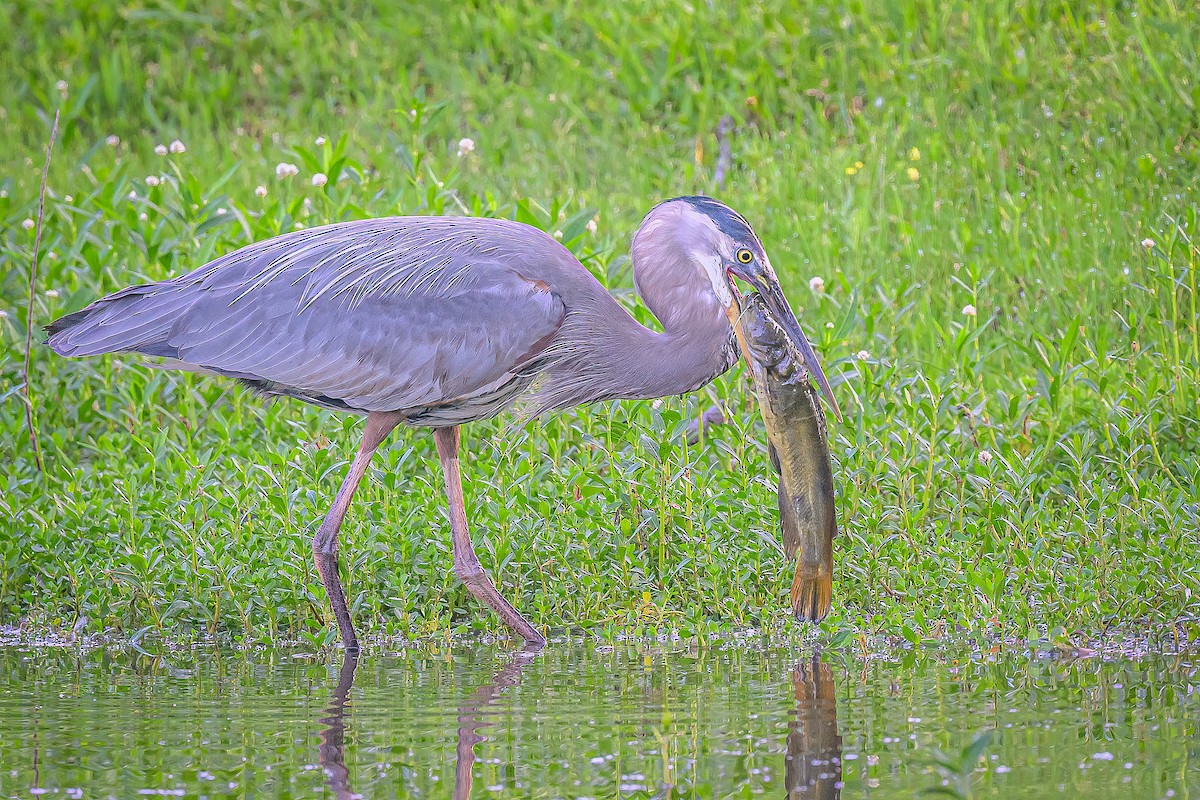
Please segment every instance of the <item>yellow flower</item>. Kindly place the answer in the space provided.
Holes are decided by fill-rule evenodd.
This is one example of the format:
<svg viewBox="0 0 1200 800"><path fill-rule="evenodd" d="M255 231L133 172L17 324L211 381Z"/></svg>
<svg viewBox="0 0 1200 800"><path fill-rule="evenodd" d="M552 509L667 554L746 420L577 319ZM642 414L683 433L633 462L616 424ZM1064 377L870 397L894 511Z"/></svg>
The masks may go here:
<svg viewBox="0 0 1200 800"><path fill-rule="evenodd" d="M921 156L919 149L916 147L912 147L909 152L909 157L911 161L919 161Z"/></svg>
<svg viewBox="0 0 1200 800"><path fill-rule="evenodd" d="M915 168L911 167L907 169L907 174L908 178L912 181L917 181L920 177L919 171Z"/></svg>
<svg viewBox="0 0 1200 800"><path fill-rule="evenodd" d="M852 166L845 168L845 173L848 177L854 175L858 171L856 167Z"/></svg>

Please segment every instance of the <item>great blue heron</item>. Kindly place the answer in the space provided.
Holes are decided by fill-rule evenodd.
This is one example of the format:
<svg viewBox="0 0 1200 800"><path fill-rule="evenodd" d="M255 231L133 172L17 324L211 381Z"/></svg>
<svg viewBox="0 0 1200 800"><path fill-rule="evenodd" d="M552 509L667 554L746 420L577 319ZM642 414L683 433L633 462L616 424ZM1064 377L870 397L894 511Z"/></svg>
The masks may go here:
<svg viewBox="0 0 1200 800"><path fill-rule="evenodd" d="M694 391L727 370L737 359L738 294L732 278L741 278L761 294L771 314L794 341L831 404L834 398L818 361L787 302L760 241L744 218L711 197L691 196L665 201L649 211L632 240L633 273L639 294L663 327L661 333L637 323L563 245L542 231L511 221L484 218L402 217L358 220L293 232L246 246L177 278L124 288L48 325L48 345L64 357L127 351L169 359L173 365L235 378L265 394L287 396L330 409L367 416L361 443L336 498L313 539L314 559L348 650L359 649L337 569L338 531L374 451L398 424L433 428L449 502L454 570L473 596L490 606L513 631L532 643L545 642L540 633L499 594L474 553L466 519L458 461L460 424L490 418L518 402L532 415L600 400L657 398Z"/></svg>

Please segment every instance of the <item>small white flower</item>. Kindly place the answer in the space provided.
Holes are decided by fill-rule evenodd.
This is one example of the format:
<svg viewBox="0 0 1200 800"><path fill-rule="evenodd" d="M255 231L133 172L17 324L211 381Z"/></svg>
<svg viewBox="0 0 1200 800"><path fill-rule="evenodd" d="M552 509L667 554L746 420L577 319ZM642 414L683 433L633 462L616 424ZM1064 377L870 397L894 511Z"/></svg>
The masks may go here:
<svg viewBox="0 0 1200 800"><path fill-rule="evenodd" d="M563 232L560 230L555 230L553 234L554 238L560 241L563 237Z"/></svg>
<svg viewBox="0 0 1200 800"><path fill-rule="evenodd" d="M180 154L186 152L186 147L182 141L178 139L171 141L169 148L171 153Z"/></svg>
<svg viewBox="0 0 1200 800"><path fill-rule="evenodd" d="M62 94L66 94L68 90L69 86L67 81L59 79L55 84L55 89Z"/></svg>
<svg viewBox="0 0 1200 800"><path fill-rule="evenodd" d="M293 226L295 230L299 230L304 228L304 227L303 223L297 222Z"/></svg>
<svg viewBox="0 0 1200 800"><path fill-rule="evenodd" d="M9 315L7 311L1 310L0 311L0 319L6 319Z"/></svg>
<svg viewBox="0 0 1200 800"><path fill-rule="evenodd" d="M267 189L264 185L260 185L256 187L255 192L256 196L260 197L265 197L268 193Z"/></svg>
<svg viewBox="0 0 1200 800"><path fill-rule="evenodd" d="M131 190L127 196L129 200L136 200L138 196L135 190Z"/></svg>
<svg viewBox="0 0 1200 800"><path fill-rule="evenodd" d="M326 142L326 138L323 136L318 136L315 140L315 144L318 146L324 145Z"/></svg>
<svg viewBox="0 0 1200 800"><path fill-rule="evenodd" d="M32 230L35 226L35 221L31 218L26 218L21 224L22 228L26 230Z"/></svg>
<svg viewBox="0 0 1200 800"><path fill-rule="evenodd" d="M282 179L294 176L299 173L298 167L294 164L282 162L276 166L275 171L277 177Z"/></svg>
<svg viewBox="0 0 1200 800"><path fill-rule="evenodd" d="M63 197L65 202L69 203L73 202L73 196L69 194L68 194Z"/></svg>
<svg viewBox="0 0 1200 800"><path fill-rule="evenodd" d="M146 212L141 212L138 216L139 221L143 221L143 222L148 220L148 216Z"/></svg>
<svg viewBox="0 0 1200 800"><path fill-rule="evenodd" d="M825 285L823 278L819 276L810 277L809 284L810 290L816 293L823 293Z"/></svg>
<svg viewBox="0 0 1200 800"><path fill-rule="evenodd" d="M598 226L597 220L593 218L586 224L586 229L589 233L594 234L597 232Z"/></svg>
<svg viewBox="0 0 1200 800"><path fill-rule="evenodd" d="M870 353L866 350L859 350L856 355L859 361L867 361L870 357Z"/></svg>
<svg viewBox="0 0 1200 800"><path fill-rule="evenodd" d="M827 330L831 330L835 327L833 322L825 322L825 327Z"/></svg>
<svg viewBox="0 0 1200 800"><path fill-rule="evenodd" d="M145 182L147 186L154 187L160 185L160 180L158 176L150 175L145 178Z"/></svg>
<svg viewBox="0 0 1200 800"><path fill-rule="evenodd" d="M977 314L977 310L975 306L971 304L966 304L963 308L961 313L966 316L971 317L975 317Z"/></svg>
<svg viewBox="0 0 1200 800"><path fill-rule="evenodd" d="M156 155L163 156L167 155L168 151L167 145L159 144L154 147L154 152Z"/></svg>
<svg viewBox="0 0 1200 800"><path fill-rule="evenodd" d="M322 187L326 185L328 181L327 176L323 173L315 173L311 179L312 185L316 187Z"/></svg>
<svg viewBox="0 0 1200 800"><path fill-rule="evenodd" d="M59 292L54 289L50 289L45 292L46 298L54 299L59 297Z"/></svg>
<svg viewBox="0 0 1200 800"><path fill-rule="evenodd" d="M1156 244L1154 240L1150 238L1146 238L1141 241L1141 245L1146 249L1150 249L1155 248Z"/></svg>
<svg viewBox="0 0 1200 800"><path fill-rule="evenodd" d="M475 142L469 138L462 138L458 143L458 155L461 157L475 151Z"/></svg>
<svg viewBox="0 0 1200 800"><path fill-rule="evenodd" d="M107 145L111 147L115 147L119 146L120 142L120 138L115 135L109 135L105 140Z"/></svg>
<svg viewBox="0 0 1200 800"><path fill-rule="evenodd" d="M215 212L217 216L222 216L226 214L226 209L222 208L218 208Z"/></svg>
<svg viewBox="0 0 1200 800"><path fill-rule="evenodd" d="M993 460L992 454L987 450L981 450L978 454L978 459L981 464L986 466L988 464Z"/></svg>

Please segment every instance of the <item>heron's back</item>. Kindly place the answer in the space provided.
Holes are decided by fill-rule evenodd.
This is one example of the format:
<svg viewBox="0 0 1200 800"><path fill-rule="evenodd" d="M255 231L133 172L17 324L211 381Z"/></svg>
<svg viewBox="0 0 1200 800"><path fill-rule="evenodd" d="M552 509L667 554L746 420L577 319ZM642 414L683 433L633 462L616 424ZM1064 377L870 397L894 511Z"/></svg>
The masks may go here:
<svg viewBox="0 0 1200 800"><path fill-rule="evenodd" d="M295 232L245 247L175 279L125 288L49 325L49 346L64 356L130 351L168 358L189 366L237 378L264 392L294 396L321 405L348 411L411 411L415 423L448 424L493 416L527 388L567 312L562 297L551 288L552 283L584 283L591 278L560 244L534 228L503 220L435 217L398 217L350 222Z"/></svg>

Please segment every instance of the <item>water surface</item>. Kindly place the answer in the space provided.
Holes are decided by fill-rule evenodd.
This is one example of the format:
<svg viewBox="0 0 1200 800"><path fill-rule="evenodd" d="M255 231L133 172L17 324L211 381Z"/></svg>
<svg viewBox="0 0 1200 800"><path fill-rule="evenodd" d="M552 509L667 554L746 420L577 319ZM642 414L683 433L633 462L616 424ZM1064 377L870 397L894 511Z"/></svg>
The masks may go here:
<svg viewBox="0 0 1200 800"><path fill-rule="evenodd" d="M194 651L153 659L120 651L0 648L0 797L355 797L913 797L944 782L931 767L935 747L955 757L981 730L996 730L980 762L966 768L975 797L1184 798L1200 786L1194 658L1065 658L1025 653L955 657L948 652L917 650L863 660L847 654L817 655L794 647L746 644L698 650L672 645L601 646L575 641L531 654L494 644L364 655L358 662L281 650L251 653Z"/></svg>

